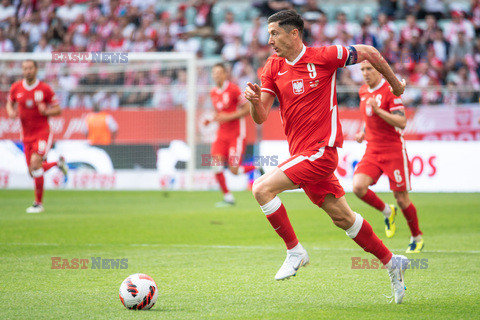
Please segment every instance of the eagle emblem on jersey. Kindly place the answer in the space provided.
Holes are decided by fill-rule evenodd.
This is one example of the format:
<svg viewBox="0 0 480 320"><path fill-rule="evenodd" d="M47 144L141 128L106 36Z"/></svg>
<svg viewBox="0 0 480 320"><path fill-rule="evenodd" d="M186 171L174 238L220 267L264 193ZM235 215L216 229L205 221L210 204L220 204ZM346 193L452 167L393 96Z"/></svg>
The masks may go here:
<svg viewBox="0 0 480 320"><path fill-rule="evenodd" d="M304 93L304 86L303 79L298 79L300 80L292 80L292 85L294 94L300 94Z"/></svg>

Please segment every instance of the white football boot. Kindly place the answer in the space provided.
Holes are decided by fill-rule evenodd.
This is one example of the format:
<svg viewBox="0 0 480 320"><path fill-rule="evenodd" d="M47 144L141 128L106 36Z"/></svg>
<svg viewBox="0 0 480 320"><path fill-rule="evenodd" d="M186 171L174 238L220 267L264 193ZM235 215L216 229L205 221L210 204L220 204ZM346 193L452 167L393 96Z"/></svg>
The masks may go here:
<svg viewBox="0 0 480 320"><path fill-rule="evenodd" d="M31 206L26 209L26 213L33 214L40 213L44 211L44 208L42 204L39 204L34 202L32 206Z"/></svg>
<svg viewBox="0 0 480 320"><path fill-rule="evenodd" d="M309 263L309 257L307 251L302 247L300 243L295 248L291 250L287 250L287 256L283 264L275 276L275 280L282 280L290 278L291 276L295 276L297 272L300 267L305 266Z"/></svg>
<svg viewBox="0 0 480 320"><path fill-rule="evenodd" d="M57 166L62 172L64 176L64 183L66 183L68 179L68 167L66 163L65 158L62 156L60 156L57 162Z"/></svg>
<svg viewBox="0 0 480 320"><path fill-rule="evenodd" d="M399 304L402 303L403 299L405 295L406 287L404 281L404 277L405 271L408 267L409 261L405 256L401 255L392 255L392 267L387 269L387 270L391 280L392 290L392 299L394 296L395 303Z"/></svg>

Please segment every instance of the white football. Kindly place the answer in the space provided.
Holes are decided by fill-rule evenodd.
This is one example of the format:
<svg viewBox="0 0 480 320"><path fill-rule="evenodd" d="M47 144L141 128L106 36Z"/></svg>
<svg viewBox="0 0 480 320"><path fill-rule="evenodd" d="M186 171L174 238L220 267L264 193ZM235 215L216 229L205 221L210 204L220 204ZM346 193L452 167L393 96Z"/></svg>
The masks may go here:
<svg viewBox="0 0 480 320"><path fill-rule="evenodd" d="M120 287L119 294L120 299L123 304L127 309L140 310L147 310L151 308L156 302L158 297L158 289L156 283L149 275L137 273L129 276L122 283Z"/></svg>

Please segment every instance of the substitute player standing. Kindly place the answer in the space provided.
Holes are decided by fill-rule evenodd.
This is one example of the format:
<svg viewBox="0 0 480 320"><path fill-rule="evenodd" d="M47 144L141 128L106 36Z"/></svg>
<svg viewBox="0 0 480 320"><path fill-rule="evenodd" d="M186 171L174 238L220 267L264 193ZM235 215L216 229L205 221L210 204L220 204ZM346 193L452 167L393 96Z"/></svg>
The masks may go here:
<svg viewBox="0 0 480 320"><path fill-rule="evenodd" d="M246 142L246 130L245 117L249 112L249 103L242 95L240 88L235 84L227 80L228 76L227 70L225 65L221 63L216 63L212 69L212 77L215 83L215 87L210 92L211 100L215 110L214 118L205 120L205 125L215 121L219 123L216 140L212 145L211 152L211 165L215 173L216 180L217 180L223 193L223 201L216 204L218 207L234 205L235 199L228 189L223 171L226 164L231 172L236 175L250 172L257 168L252 165L240 165Z"/></svg>
<svg viewBox="0 0 480 320"><path fill-rule="evenodd" d="M253 186L253 194L274 229L285 242L287 249L287 257L274 278L278 280L286 279L296 274L297 270L309 262L309 256L297 238L290 222L285 208L277 194L289 189L303 188L311 201L326 211L335 225L345 230L347 235L366 251L375 255L387 268L391 281L396 303L402 303L405 291L403 275L407 265L405 256L395 256L374 233L369 223L359 214L352 211L345 200L344 191L334 173L338 163L337 148L342 146L343 136L338 114L336 95L336 69L365 60L371 61L375 68L381 72L389 82L395 95L400 96L405 89L405 82L397 79L387 63L375 48L366 45L344 46L336 45L317 48L305 47L302 41L304 22L294 10L285 10L270 16L268 20L269 43L276 53L268 59L261 77L262 87L249 83L244 95L251 103L251 113L255 122L260 124L266 121L275 97L279 99L282 122L289 146L291 157L276 168L256 180Z"/></svg>
<svg viewBox="0 0 480 320"><path fill-rule="evenodd" d="M410 179L410 167L402 131L405 127L407 122L403 104L401 98L391 93L388 83L384 80L379 72L367 61L363 61L360 66L366 84L359 89L360 103L360 108L364 118L365 128L354 136L356 141L360 143L364 140L368 142L365 154L356 167L353 179L353 191L359 198L383 213L385 217L385 229L387 237L393 237L396 230L395 219L397 208L393 205L386 205L368 186L376 184L383 172L388 176L391 189L398 204L403 212L411 231L411 240L406 253L418 253L423 249L424 243L419 226L416 209L409 197L408 191L411 190Z"/></svg>
<svg viewBox="0 0 480 320"><path fill-rule="evenodd" d="M58 101L53 91L49 85L37 79L37 73L38 69L36 61L30 60L26 60L22 62L22 70L23 80L17 81L11 87L6 107L9 118L14 118L19 115L22 127L22 137L26 159L30 175L34 178L35 200L32 206L26 209L26 213L39 213L44 211L42 203L44 180L44 172L57 165L62 171L66 178L67 170L63 156L56 162L46 162L46 157L52 143L52 135L49 128L48 117L60 115L61 111Z"/></svg>

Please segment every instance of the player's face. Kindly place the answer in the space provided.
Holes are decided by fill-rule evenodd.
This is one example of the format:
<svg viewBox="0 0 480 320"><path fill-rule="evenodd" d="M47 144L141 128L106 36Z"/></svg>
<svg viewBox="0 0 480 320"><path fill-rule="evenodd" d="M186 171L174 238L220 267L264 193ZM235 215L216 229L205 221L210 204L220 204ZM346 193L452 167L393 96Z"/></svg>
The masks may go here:
<svg viewBox="0 0 480 320"><path fill-rule="evenodd" d="M278 22L273 22L268 25L268 31L270 35L268 44L270 44L279 57L288 57L294 50L294 44L292 32L287 32L286 30L279 26Z"/></svg>
<svg viewBox="0 0 480 320"><path fill-rule="evenodd" d="M226 70L219 66L215 66L217 67L213 67L212 72L212 77L217 86L221 87L226 80L227 75Z"/></svg>
<svg viewBox="0 0 480 320"><path fill-rule="evenodd" d="M369 87L374 87L380 82L381 78L381 76L379 72L372 66L370 62L364 60L361 64L361 71L364 79L366 83Z"/></svg>
<svg viewBox="0 0 480 320"><path fill-rule="evenodd" d="M35 81L36 77L37 69L32 61L24 61L22 64L22 74L25 80L26 78L27 82L31 82Z"/></svg>

